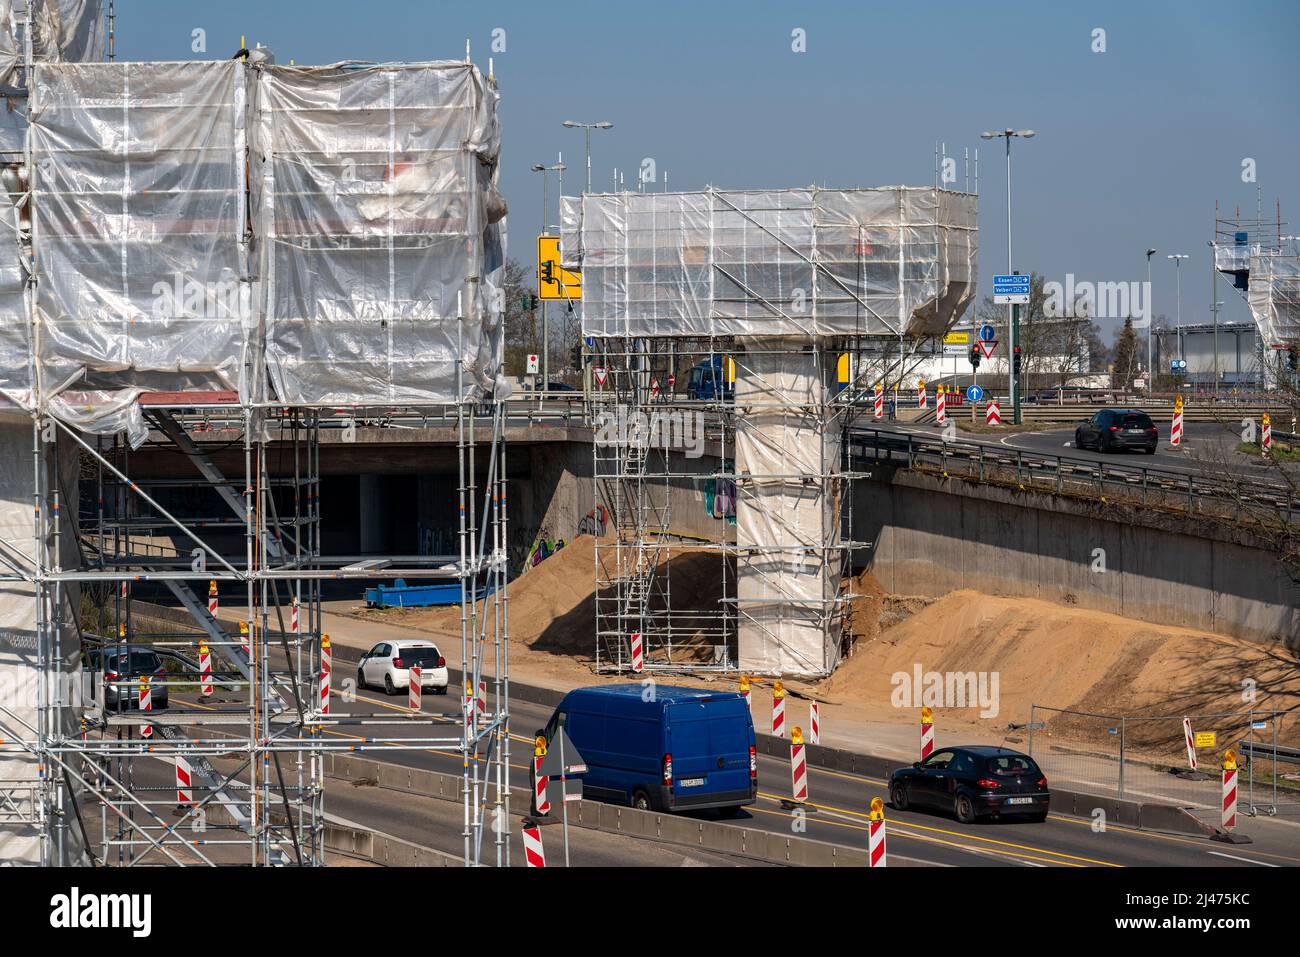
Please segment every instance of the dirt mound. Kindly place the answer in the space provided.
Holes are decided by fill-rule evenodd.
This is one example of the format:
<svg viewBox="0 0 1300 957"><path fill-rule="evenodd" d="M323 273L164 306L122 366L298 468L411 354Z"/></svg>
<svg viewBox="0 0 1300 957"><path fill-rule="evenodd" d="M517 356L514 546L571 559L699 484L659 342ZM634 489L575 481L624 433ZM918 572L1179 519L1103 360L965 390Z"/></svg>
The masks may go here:
<svg viewBox="0 0 1300 957"><path fill-rule="evenodd" d="M899 712L890 703L895 673L936 672L997 672L999 712L986 726L1028 721L1032 704L1112 715L1170 715L1242 712L1253 706L1243 702L1243 682L1254 681L1256 709L1288 710L1300 704L1300 661L1286 651L1188 629L1142 623L1103 612L1066 607L1039 600L990 596L966 589L946 595L900 623L858 643L851 658L820 687L829 698L882 714ZM1178 722L1130 724L1131 742L1163 746L1182 737ZM1052 730L1088 739L1106 731L1103 720L1063 717L1048 725ZM951 709L954 718L977 722L980 708ZM1283 722L1284 736L1298 737L1294 722ZM1223 733L1234 734L1239 722L1224 722Z"/></svg>
<svg viewBox="0 0 1300 957"><path fill-rule="evenodd" d="M508 585L510 639L533 651L566 656L582 661L592 661L595 652L596 556L596 537L581 535L537 565L530 567ZM669 585L674 612L674 630L684 637L705 623L703 617L695 625L687 609L715 610L722 594L717 552L689 549L674 549L668 562ZM459 605L433 608L389 609L383 612L384 619L448 634L459 633L460 611ZM601 550L602 562L613 562L612 551Z"/></svg>

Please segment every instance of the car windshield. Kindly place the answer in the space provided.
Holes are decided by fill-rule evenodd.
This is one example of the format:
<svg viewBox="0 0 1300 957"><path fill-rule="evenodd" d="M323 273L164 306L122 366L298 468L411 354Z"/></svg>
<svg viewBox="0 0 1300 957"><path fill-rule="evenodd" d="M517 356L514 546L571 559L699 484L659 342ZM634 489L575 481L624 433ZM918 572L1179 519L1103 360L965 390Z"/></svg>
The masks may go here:
<svg viewBox="0 0 1300 957"><path fill-rule="evenodd" d="M106 656L104 671L111 671L124 672L120 665L128 660L127 655L129 653L129 664L124 673L135 675L157 671L161 664L156 654L152 652L138 651L133 651L126 654L111 653Z"/></svg>
<svg viewBox="0 0 1300 957"><path fill-rule="evenodd" d="M1121 422L1121 426L1125 428L1139 428L1146 429L1152 427L1152 422L1147 414L1140 412L1129 412L1120 416Z"/></svg>
<svg viewBox="0 0 1300 957"><path fill-rule="evenodd" d="M1013 776L1038 775L1039 771L1032 759L1022 755L1007 755L988 758L987 769L989 773L999 776Z"/></svg>
<svg viewBox="0 0 1300 957"><path fill-rule="evenodd" d="M421 647L411 647L400 649L399 656L404 662L421 666L436 666L440 655L438 649L433 646L425 646Z"/></svg>

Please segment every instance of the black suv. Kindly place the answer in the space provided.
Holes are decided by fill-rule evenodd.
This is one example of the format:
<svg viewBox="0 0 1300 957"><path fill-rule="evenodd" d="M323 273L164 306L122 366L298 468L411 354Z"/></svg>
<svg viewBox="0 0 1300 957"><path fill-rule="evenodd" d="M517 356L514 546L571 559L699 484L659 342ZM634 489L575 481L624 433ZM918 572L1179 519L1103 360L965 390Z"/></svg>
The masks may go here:
<svg viewBox="0 0 1300 957"><path fill-rule="evenodd" d="M1140 410L1126 409L1107 409L1095 413L1091 418L1080 423L1076 428L1075 447L1079 449L1094 448L1099 452L1127 449L1140 449L1149 454L1154 454L1159 440L1158 430L1147 413Z"/></svg>

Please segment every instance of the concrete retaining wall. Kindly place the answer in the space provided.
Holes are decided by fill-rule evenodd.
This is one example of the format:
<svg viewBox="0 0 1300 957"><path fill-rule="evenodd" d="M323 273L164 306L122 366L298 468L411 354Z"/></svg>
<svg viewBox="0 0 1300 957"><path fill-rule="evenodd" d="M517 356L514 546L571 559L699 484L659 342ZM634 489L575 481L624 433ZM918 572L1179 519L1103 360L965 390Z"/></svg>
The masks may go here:
<svg viewBox="0 0 1300 957"><path fill-rule="evenodd" d="M1203 629L1263 643L1300 647L1300 591L1276 557L1239 530L1213 524L1210 520L981 485L917 473L879 469L879 478L856 483L854 505L855 538L875 542L874 552L863 557L882 586L892 593L937 596L959 588L1037 598L1102 610L1145 621ZM1095 569L1104 558L1104 573Z"/></svg>

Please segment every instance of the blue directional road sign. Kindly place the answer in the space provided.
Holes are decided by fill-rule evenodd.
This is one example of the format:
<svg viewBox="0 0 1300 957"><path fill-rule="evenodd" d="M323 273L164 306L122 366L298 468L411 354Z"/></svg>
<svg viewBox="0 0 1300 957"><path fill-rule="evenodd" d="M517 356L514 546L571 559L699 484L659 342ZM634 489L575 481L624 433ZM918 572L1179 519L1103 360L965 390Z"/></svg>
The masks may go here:
<svg viewBox="0 0 1300 957"><path fill-rule="evenodd" d="M986 342L995 340L996 335L996 331L993 325L985 323L979 328L979 339Z"/></svg>
<svg viewBox="0 0 1300 957"><path fill-rule="evenodd" d="M983 396L983 389L977 385L970 385L966 391L967 400L973 403L979 402Z"/></svg>
<svg viewBox="0 0 1300 957"><path fill-rule="evenodd" d="M1031 276L1025 275L1016 275L994 275L994 304L1029 304Z"/></svg>

